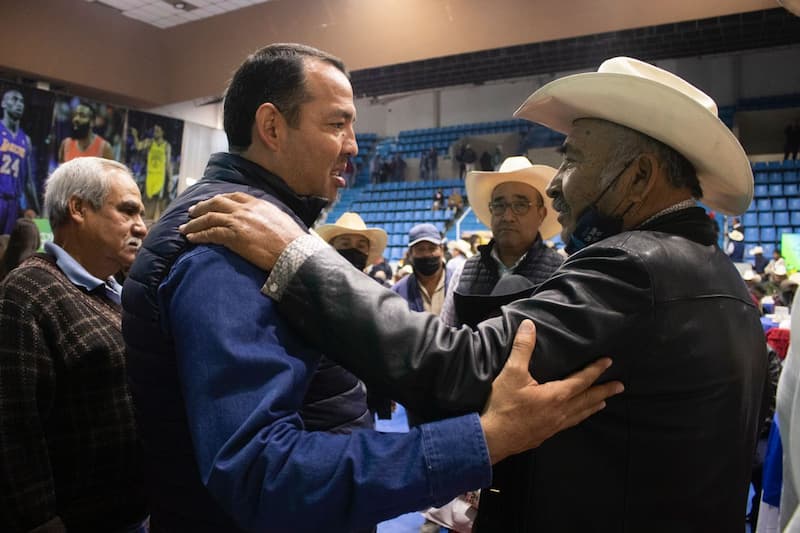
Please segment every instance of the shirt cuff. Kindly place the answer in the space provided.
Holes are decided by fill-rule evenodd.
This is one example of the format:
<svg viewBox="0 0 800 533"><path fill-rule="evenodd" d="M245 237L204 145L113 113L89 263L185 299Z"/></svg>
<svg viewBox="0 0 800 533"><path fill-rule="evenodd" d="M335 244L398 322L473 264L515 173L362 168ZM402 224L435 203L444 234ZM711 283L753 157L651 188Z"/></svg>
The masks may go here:
<svg viewBox="0 0 800 533"><path fill-rule="evenodd" d="M306 234L291 242L280 255L261 290L263 294L279 303L289 283L306 260L317 251L329 247L324 241L315 234Z"/></svg>
<svg viewBox="0 0 800 533"><path fill-rule="evenodd" d="M453 494L486 487L491 484L492 476L491 461L478 414L475 413L421 425L424 455L429 475L431 496L434 501L443 503L449 500Z"/></svg>

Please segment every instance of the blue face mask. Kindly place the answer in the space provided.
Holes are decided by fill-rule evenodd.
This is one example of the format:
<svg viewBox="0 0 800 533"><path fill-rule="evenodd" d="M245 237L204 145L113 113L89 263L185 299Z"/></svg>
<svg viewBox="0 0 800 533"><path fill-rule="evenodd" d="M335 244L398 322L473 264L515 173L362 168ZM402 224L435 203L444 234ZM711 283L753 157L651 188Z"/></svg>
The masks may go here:
<svg viewBox="0 0 800 533"><path fill-rule="evenodd" d="M577 220L575 228L570 237L565 249L569 255L592 244L621 232L623 227L623 218L634 204L632 203L621 215L606 215L599 212L596 205L625 171L632 161L630 161L623 168L609 183L593 203L584 210Z"/></svg>

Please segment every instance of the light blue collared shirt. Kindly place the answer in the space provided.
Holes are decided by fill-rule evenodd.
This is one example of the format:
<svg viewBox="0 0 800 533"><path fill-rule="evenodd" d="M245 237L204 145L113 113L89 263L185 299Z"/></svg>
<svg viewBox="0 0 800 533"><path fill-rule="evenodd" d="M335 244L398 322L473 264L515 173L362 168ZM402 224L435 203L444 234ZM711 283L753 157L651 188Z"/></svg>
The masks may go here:
<svg viewBox="0 0 800 533"><path fill-rule="evenodd" d="M46 242L44 245L45 252L55 257L57 266L67 277L73 284L90 292L97 290L100 286L104 286L107 297L118 304L121 302L121 295L122 287L113 277L113 276L104 281L92 275L65 250L53 242Z"/></svg>

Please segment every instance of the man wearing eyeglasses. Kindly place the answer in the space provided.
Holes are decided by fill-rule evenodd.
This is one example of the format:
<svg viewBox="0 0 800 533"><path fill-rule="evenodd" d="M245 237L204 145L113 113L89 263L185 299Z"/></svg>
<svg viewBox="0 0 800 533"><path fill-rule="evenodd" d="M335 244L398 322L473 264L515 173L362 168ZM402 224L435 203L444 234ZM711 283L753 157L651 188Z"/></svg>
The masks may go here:
<svg viewBox="0 0 800 533"><path fill-rule="evenodd" d="M471 172L466 179L466 188L469 202L479 220L492 229L493 237L489 244L478 247L479 253L468 259L460 271L455 272L449 286L441 314L442 320L452 326L467 324L473 327L484 319L498 315L500 306L530 295L534 287L546 280L561 264L563 259L556 251L546 246L543 240L554 236L560 229L549 197L543 193L557 169L543 165L533 165L524 155L506 158L497 172ZM498 295L495 289L499 280L511 274L517 274L530 282L527 286L516 284Z"/></svg>
<svg viewBox="0 0 800 533"><path fill-rule="evenodd" d="M557 169L543 165L533 165L525 156L513 156L506 159L497 171L473 171L467 175L465 184L469 201L478 219L492 230L493 238L489 243L478 247L478 252L453 273L440 316L441 320L451 326L468 325L475 328L478 323L500 314L501 306L530 296L534 288L549 278L563 262L562 256L544 244L544 239L553 237L560 229L551 201L544 193ZM477 492L463 495L442 507L429 509L424 513L426 520L459 532L472 531L478 503ZM494 475L504 475L503 470L516 468L515 464L504 461L493 466ZM482 495L481 505L485 507L497 506L496 499L490 491Z"/></svg>

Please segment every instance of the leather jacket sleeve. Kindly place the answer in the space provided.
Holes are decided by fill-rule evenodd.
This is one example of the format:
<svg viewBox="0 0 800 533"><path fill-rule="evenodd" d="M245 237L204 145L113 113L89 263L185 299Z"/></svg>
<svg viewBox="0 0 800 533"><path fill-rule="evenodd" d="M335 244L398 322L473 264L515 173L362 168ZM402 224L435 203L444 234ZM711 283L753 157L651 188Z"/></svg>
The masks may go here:
<svg viewBox="0 0 800 533"><path fill-rule="evenodd" d="M426 418L437 418L481 410L491 389L491 383L510 353L514 332L521 321L529 317L537 326L537 343L531 366L532 375L541 382L565 377L600 356L614 357L614 351L636 340L620 333L623 329L645 335L647 327L631 327L636 321L645 322L652 318L652 301L650 277L641 261L621 248L596 245L573 256L529 298L504 307L500 317L481 323L476 332L465 326L459 329L448 327L432 314L409 311L406 301L394 293L375 284L353 269L332 249L319 251L306 260L289 283L279 305L279 310L312 343L361 378L371 390L392 397ZM613 366L603 379L620 378Z"/></svg>

